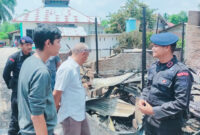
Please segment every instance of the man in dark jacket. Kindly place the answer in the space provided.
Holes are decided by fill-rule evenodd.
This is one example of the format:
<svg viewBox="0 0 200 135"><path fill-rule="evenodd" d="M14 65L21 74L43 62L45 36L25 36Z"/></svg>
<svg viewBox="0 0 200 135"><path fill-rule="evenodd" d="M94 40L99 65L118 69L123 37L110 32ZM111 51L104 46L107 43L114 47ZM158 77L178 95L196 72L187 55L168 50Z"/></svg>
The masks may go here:
<svg viewBox="0 0 200 135"><path fill-rule="evenodd" d="M11 121L9 126L8 135L17 135L19 131L18 118L18 114L17 97L18 78L21 67L24 60L32 54L32 47L33 41L30 37L26 36L20 39L20 42L21 50L11 55L8 59L4 69L3 74L4 81L5 81L8 88L8 89L12 89L11 102L11 106L12 112L11 117Z"/></svg>
<svg viewBox="0 0 200 135"><path fill-rule="evenodd" d="M163 33L159 34L155 34L150 38L153 45L152 52L153 50L153 57L158 58L159 61L155 62L151 67L148 72L148 84L147 88L143 89L142 95L140 100L138 104L139 108L143 114L145 114L144 122L144 126L146 135L182 135L181 126L182 128L183 118L185 114L188 110L190 93L192 84L193 77L186 66L178 61L176 57L173 53L176 47L176 42L178 41L178 37L171 33Z"/></svg>

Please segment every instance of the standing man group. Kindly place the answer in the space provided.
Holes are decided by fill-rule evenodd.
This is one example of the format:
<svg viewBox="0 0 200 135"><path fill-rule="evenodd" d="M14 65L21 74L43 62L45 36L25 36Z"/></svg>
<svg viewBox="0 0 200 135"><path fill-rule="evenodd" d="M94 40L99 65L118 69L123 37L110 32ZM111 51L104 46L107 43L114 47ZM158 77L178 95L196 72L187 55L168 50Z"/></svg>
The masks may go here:
<svg viewBox="0 0 200 135"><path fill-rule="evenodd" d="M181 126L182 128L183 118L188 111L190 96L190 94L193 78L187 67L183 64L179 62L176 57L173 53L176 47L176 42L178 41L178 37L171 33L162 33L160 34L155 34L150 38L153 45L152 52L153 50L153 57L158 58L159 61L155 62L151 67L148 72L148 84L147 88L143 89L142 95L139 101L138 105L141 112L145 114L144 124L145 134L148 135L182 135Z"/></svg>
<svg viewBox="0 0 200 135"><path fill-rule="evenodd" d="M50 74L47 67L46 67L45 63L50 56L55 56L59 53L61 36L61 32L56 26L47 24L41 24L35 29L34 34L34 40L35 46L37 50L36 50L35 54L28 58L23 64L20 72L18 86L18 101L19 117L18 115L19 120L20 132L23 135L54 135L53 130L57 123L57 114L53 96L52 94L51 81Z"/></svg>
<svg viewBox="0 0 200 135"><path fill-rule="evenodd" d="M12 112L11 117L11 121L9 126L8 135L17 135L19 131L18 118L18 112L17 97L18 79L20 70L23 62L26 59L30 56L32 55L32 47L33 41L30 37L26 36L20 39L20 44L21 50L11 55L8 59L5 67L3 73L3 77L5 81L8 88L8 89L12 89L11 102L11 108Z"/></svg>
<svg viewBox="0 0 200 135"><path fill-rule="evenodd" d="M20 41L22 50L9 57L4 72L3 76L8 87L8 88L12 88L12 119L10 124L9 135L54 135L54 129L57 124L57 114L56 107L58 111L58 122L61 122L63 126L64 135L90 135L90 133L85 110L85 103L86 93L81 81L80 68L87 59L90 52L87 45L80 43L75 46L72 51L72 56L61 65L57 73L54 97L52 91L52 86L51 74L46 64L50 57L54 59L58 62L61 60L56 57L58 55L60 47L61 33L59 29L55 26L46 24L40 24L34 31L34 40L36 51L31 57L32 43L34 42L28 37L23 37ZM55 69L61 64L55 64Z"/></svg>
<svg viewBox="0 0 200 135"><path fill-rule="evenodd" d="M80 73L80 68L87 59L89 55L89 51L88 47L84 44L82 43L78 43L72 50L72 56L68 58L65 62L62 63L57 72L56 77L56 82L55 86L54 95L56 107L58 111L58 122L62 124L64 135L90 135L90 133L85 111L86 93L84 88L82 84Z"/></svg>

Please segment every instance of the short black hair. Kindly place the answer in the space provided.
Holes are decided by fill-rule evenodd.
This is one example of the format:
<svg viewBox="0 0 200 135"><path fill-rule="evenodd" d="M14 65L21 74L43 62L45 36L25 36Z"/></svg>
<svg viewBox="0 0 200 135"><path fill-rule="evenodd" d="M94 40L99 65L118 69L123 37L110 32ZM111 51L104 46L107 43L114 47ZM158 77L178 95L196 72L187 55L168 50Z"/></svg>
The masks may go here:
<svg viewBox="0 0 200 135"><path fill-rule="evenodd" d="M54 40L56 39L60 39L61 37L61 32L55 25L45 24L39 24L37 28L34 31L34 41L36 49L38 49L42 51L44 48L44 47L46 40L50 40L50 41L53 45Z"/></svg>
<svg viewBox="0 0 200 135"><path fill-rule="evenodd" d="M173 53L176 49L176 42L170 45L171 47L171 52Z"/></svg>

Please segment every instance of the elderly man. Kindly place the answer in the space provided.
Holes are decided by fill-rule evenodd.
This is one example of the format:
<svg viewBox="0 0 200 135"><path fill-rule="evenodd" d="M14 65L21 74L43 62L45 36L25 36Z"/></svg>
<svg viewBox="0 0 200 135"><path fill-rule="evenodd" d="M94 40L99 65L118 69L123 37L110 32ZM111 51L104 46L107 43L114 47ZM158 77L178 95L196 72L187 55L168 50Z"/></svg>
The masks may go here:
<svg viewBox="0 0 200 135"><path fill-rule="evenodd" d="M9 89L12 89L11 104L12 113L11 116L11 121L9 126L8 135L17 135L19 131L18 118L18 113L17 96L17 90L18 78L21 67L25 59L32 55L32 47L33 41L30 37L26 36L25 36L20 39L20 44L21 50L11 55L8 59L5 67L3 73L3 77Z"/></svg>
<svg viewBox="0 0 200 135"><path fill-rule="evenodd" d="M188 110L190 93L191 89L192 83L193 78L188 69L185 65L179 62L176 57L173 53L176 47L176 42L178 41L178 37L171 33L162 33L160 34L155 34L150 38L153 45L152 52L153 50L153 57L158 58L159 61L155 62L151 67L148 72L148 87L143 90L142 95L142 99L139 100L139 108L142 113L146 114L145 119L145 131L146 135L182 135L181 126L182 128L182 121L185 114Z"/></svg>
<svg viewBox="0 0 200 135"><path fill-rule="evenodd" d="M81 81L80 71L80 67L87 59L89 55L89 51L88 47L84 44L80 43L76 45L75 46L72 51L72 56L67 59L59 68L56 75L56 81L54 93L53 93L57 110L58 110L58 122L62 124L64 133L64 135L90 135L89 129L86 117L85 108L85 101L86 93Z"/></svg>

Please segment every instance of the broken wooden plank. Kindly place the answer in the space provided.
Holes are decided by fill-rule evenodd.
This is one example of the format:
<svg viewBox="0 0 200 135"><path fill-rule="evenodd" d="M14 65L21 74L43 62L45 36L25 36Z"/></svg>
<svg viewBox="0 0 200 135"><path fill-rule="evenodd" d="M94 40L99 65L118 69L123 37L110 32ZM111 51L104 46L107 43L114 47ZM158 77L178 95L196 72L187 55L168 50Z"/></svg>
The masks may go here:
<svg viewBox="0 0 200 135"><path fill-rule="evenodd" d="M115 128L112 120L110 116L108 118L108 127L110 130L115 132Z"/></svg>

